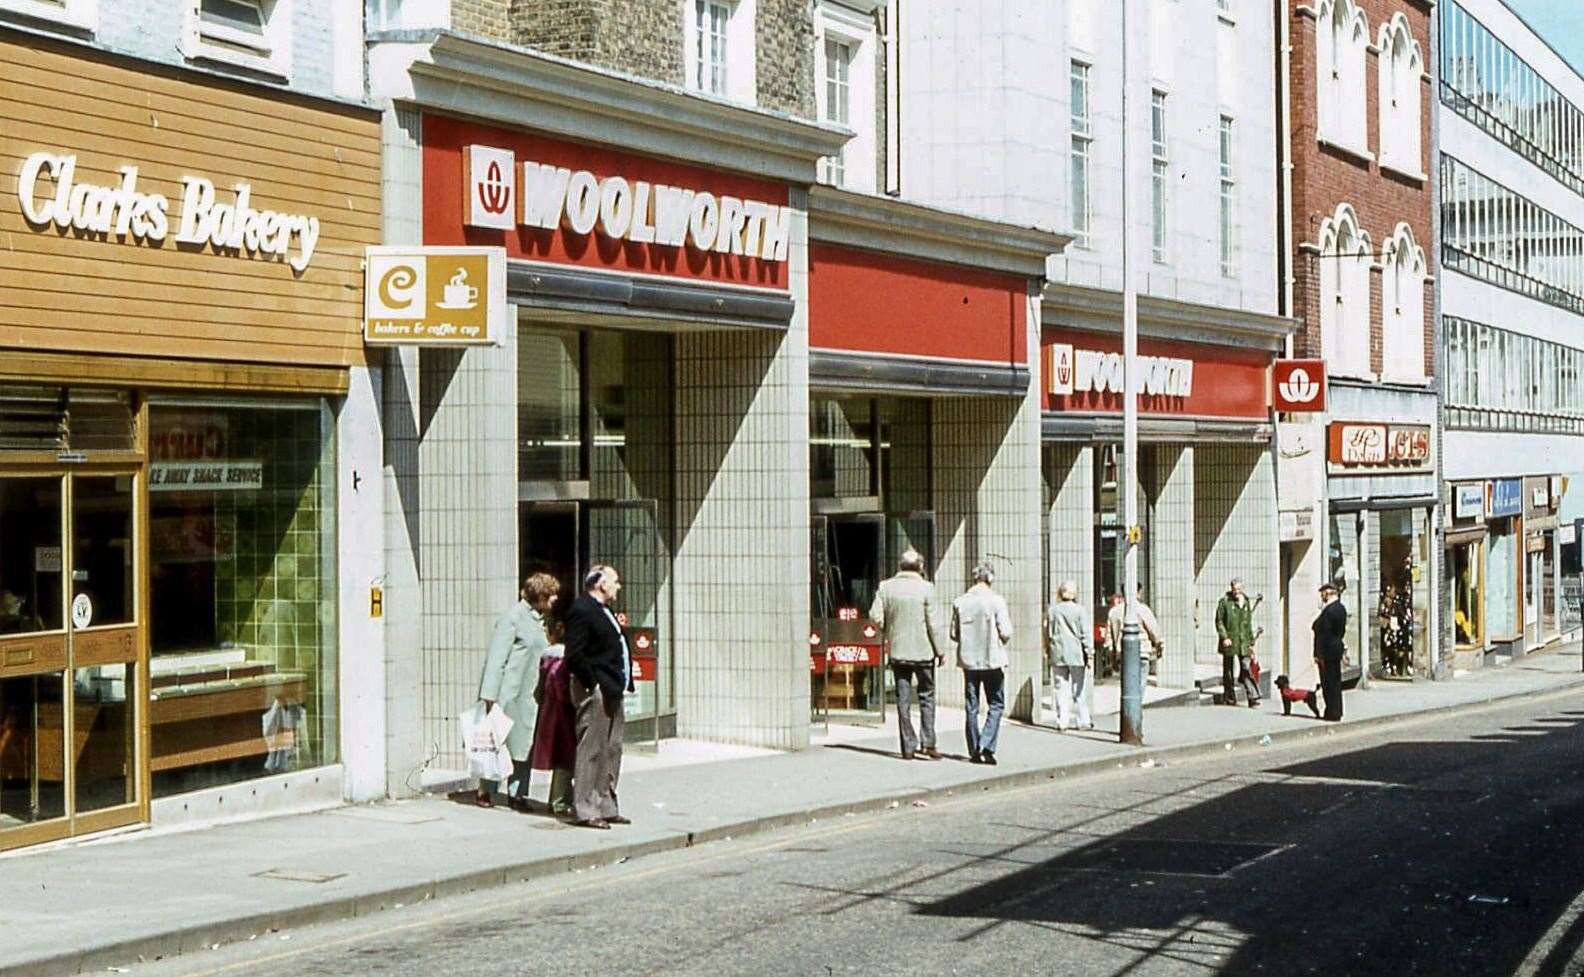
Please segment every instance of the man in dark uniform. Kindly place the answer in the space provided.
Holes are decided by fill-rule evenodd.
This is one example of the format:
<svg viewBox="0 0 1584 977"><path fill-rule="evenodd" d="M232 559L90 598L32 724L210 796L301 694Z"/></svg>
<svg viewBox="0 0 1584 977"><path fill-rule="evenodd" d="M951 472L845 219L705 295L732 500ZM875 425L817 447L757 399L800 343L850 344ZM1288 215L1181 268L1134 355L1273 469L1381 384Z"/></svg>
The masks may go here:
<svg viewBox="0 0 1584 977"><path fill-rule="evenodd" d="M629 819L619 813L617 790L621 767L624 732L624 695L634 691L630 652L619 623L610 608L622 588L618 572L608 565L594 565L584 579L585 593L573 602L566 615L564 631L564 656L575 713L576 742L574 776L574 805L577 825L604 830L615 824L630 824Z"/></svg>
<svg viewBox="0 0 1584 977"><path fill-rule="evenodd" d="M1313 654L1319 672L1322 692L1325 702L1323 719L1327 721L1341 721L1343 714L1341 671L1345 652L1344 637L1347 625L1347 611L1338 598L1338 590L1335 584L1328 582L1319 587L1322 606L1312 625L1314 635Z"/></svg>

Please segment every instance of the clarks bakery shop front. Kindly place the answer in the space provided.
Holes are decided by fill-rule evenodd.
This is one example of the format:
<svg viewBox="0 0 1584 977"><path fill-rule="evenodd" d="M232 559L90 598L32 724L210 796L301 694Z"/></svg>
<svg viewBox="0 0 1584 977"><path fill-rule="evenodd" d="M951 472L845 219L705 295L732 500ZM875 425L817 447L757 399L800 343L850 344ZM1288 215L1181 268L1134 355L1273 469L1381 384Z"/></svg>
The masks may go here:
<svg viewBox="0 0 1584 977"><path fill-rule="evenodd" d="M24 36L0 33L0 231L7 243L0 255L0 850L142 822L254 810L308 793L341 798L340 648L337 605L338 409L351 371L362 363L360 260L380 231L378 116L364 109L267 93L173 70L153 69Z"/></svg>

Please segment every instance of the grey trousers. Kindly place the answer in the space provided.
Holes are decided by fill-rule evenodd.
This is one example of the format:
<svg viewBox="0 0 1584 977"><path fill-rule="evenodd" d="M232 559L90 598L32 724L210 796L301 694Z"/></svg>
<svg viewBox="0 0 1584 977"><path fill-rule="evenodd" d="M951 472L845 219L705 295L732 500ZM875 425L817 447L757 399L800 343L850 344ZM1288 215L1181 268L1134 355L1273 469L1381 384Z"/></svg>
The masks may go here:
<svg viewBox="0 0 1584 977"><path fill-rule="evenodd" d="M896 685L898 720L902 754L912 754L921 748L932 749L936 747L935 721L935 669L933 663L910 663L893 661L891 665ZM918 700L920 727L915 733L911 715L915 692Z"/></svg>
<svg viewBox="0 0 1584 977"><path fill-rule="evenodd" d="M598 689L586 689L577 678L572 677L570 686L576 717L576 747L573 792L574 815L579 820L603 819L619 814L617 788L620 772L624 731L623 697L605 695Z"/></svg>

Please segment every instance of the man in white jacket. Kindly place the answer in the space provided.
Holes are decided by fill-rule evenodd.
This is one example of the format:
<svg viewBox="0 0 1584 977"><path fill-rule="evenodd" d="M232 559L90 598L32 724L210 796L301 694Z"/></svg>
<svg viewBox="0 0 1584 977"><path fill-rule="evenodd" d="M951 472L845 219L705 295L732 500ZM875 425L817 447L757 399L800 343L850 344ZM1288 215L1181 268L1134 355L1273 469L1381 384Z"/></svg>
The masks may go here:
<svg viewBox="0 0 1584 977"><path fill-rule="evenodd" d="M951 637L957 644L959 665L963 669L966 719L965 733L971 762L995 765L999 727L1004 711L1005 668L1008 664L1007 646L1013 634L1008 608L1005 599L991 589L994 578L993 566L987 561L977 565L973 572L975 583L953 602ZM982 730L979 724L979 706L981 695L988 701L988 713Z"/></svg>

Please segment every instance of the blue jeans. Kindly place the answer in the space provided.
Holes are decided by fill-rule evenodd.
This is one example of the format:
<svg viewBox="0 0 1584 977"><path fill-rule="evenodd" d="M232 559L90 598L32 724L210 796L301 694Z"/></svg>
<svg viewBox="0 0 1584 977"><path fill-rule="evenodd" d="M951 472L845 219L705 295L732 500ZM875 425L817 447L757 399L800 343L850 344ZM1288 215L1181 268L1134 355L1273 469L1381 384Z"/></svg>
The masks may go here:
<svg viewBox="0 0 1584 977"><path fill-rule="evenodd" d="M969 754L974 755L989 753L994 754L997 749L999 728L1004 711L1004 690L1005 674L1003 669L964 670L965 684L966 729L965 733ZM988 701L988 713L982 730L979 724L979 710L981 690Z"/></svg>

